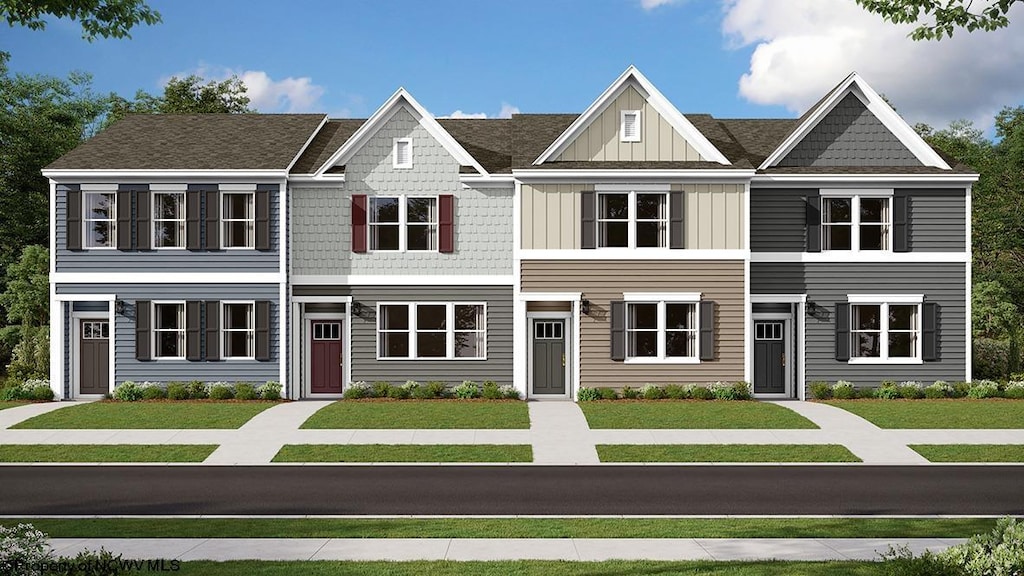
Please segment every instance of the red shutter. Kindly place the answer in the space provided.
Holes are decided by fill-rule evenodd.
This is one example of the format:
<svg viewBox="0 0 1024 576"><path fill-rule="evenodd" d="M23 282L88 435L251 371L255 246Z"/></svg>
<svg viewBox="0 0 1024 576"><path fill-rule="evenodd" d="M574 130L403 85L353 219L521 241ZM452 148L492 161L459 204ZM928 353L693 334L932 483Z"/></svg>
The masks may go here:
<svg viewBox="0 0 1024 576"><path fill-rule="evenodd" d="M454 253L454 217L455 199L453 195L439 195L439 251L442 253Z"/></svg>
<svg viewBox="0 0 1024 576"><path fill-rule="evenodd" d="M351 232L352 236L352 252L359 253L365 253L367 250L367 195L352 195L352 228Z"/></svg>

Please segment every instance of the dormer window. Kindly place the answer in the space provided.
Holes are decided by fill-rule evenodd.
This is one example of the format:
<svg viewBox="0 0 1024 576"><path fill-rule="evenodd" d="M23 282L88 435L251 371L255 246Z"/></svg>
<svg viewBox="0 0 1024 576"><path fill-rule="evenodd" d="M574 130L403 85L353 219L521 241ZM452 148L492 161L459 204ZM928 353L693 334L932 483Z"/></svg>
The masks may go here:
<svg viewBox="0 0 1024 576"><path fill-rule="evenodd" d="M411 138L395 138L393 148L393 168L412 168L412 145Z"/></svg>
<svg viewBox="0 0 1024 576"><path fill-rule="evenodd" d="M637 110L629 110L621 112L620 138L622 142L641 142L641 111Z"/></svg>

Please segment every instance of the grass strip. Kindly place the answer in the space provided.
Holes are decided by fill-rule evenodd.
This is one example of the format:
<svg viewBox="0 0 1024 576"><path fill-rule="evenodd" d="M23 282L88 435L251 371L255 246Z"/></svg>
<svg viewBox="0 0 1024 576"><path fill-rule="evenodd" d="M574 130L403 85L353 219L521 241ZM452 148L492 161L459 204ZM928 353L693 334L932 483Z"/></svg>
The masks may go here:
<svg viewBox="0 0 1024 576"><path fill-rule="evenodd" d="M681 444L677 445L598 445L597 449L601 462L861 462L858 458L842 445L765 444L761 445L739 444Z"/></svg>
<svg viewBox="0 0 1024 576"><path fill-rule="evenodd" d="M529 428L529 417L526 403L521 401L471 400L346 400L333 403L321 409L308 419L301 427L307 429L520 429Z"/></svg>
<svg viewBox="0 0 1024 576"><path fill-rule="evenodd" d="M953 444L951 445L910 445L911 448L932 462L1024 462L1024 445L1016 444L988 445L975 445Z"/></svg>
<svg viewBox="0 0 1024 576"><path fill-rule="evenodd" d="M863 399L859 400L834 400L826 402L862 417L882 428L898 429L1024 429L1024 401L1004 399L944 399L888 400Z"/></svg>
<svg viewBox="0 0 1024 576"><path fill-rule="evenodd" d="M71 538L338 538L944 538L962 538L990 531L997 521L991 518L724 518L492 518L401 518L397 519L337 518L82 518L29 518L0 519L0 525L12 526L21 523L30 523L52 537Z"/></svg>
<svg viewBox="0 0 1024 576"><path fill-rule="evenodd" d="M495 462L532 462L532 447L528 445L399 445L369 444L367 445L285 445L274 458L273 462Z"/></svg>
<svg viewBox="0 0 1024 576"><path fill-rule="evenodd" d="M83 445L37 445L0 445L0 462L202 462L216 449L218 445L101 445L97 444Z"/></svg>
<svg viewBox="0 0 1024 576"><path fill-rule="evenodd" d="M793 411L778 405L752 401L639 401L617 400L608 401L580 402L580 406L592 429L809 429L818 428L815 424Z"/></svg>
<svg viewBox="0 0 1024 576"><path fill-rule="evenodd" d="M259 413L278 404L271 402L249 401L160 401L126 402L101 401L71 406L36 416L17 424L11 428L30 429L237 429Z"/></svg>
<svg viewBox="0 0 1024 576"><path fill-rule="evenodd" d="M0 401L0 410L7 409L5 408L10 408L27 404L29 402L23 401Z"/></svg>

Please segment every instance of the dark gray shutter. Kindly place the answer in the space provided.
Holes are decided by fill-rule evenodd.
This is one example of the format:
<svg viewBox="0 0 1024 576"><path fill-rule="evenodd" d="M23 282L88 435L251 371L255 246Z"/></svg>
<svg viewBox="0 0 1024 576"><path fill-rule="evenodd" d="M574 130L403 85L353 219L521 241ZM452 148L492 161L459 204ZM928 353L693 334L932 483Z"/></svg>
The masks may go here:
<svg viewBox="0 0 1024 576"><path fill-rule="evenodd" d="M144 189L135 190L136 206L135 228L136 246L138 250L152 250L152 239L153 235L151 225L152 206L151 203L151 195L148 190Z"/></svg>
<svg viewBox="0 0 1024 576"><path fill-rule="evenodd" d="M612 360L621 361L625 359L625 302L620 300L610 301L610 346L611 344L610 356Z"/></svg>
<svg viewBox="0 0 1024 576"><path fill-rule="evenodd" d="M78 185L65 187L66 191L66 249L77 251L82 249L82 194Z"/></svg>
<svg viewBox="0 0 1024 576"><path fill-rule="evenodd" d="M714 335L715 315L715 302L710 300L704 300L700 301L699 320L700 325L699 330L700 361L710 361L715 359L715 339Z"/></svg>
<svg viewBox="0 0 1024 576"><path fill-rule="evenodd" d="M197 361L201 360L200 337L201 322L200 301L189 301L185 303L186 311L186 357L188 361Z"/></svg>
<svg viewBox="0 0 1024 576"><path fill-rule="evenodd" d="M815 190L813 196L810 192L806 198L806 246L807 252L821 252L821 199Z"/></svg>
<svg viewBox="0 0 1024 576"><path fill-rule="evenodd" d="M205 199L205 244L204 246L206 250L220 250L220 195L218 190L214 189L207 189L204 191Z"/></svg>
<svg viewBox="0 0 1024 576"><path fill-rule="evenodd" d="M136 347L135 356L137 360L143 361L147 361L151 359L151 301L138 300L135 302L136 340Z"/></svg>
<svg viewBox="0 0 1024 576"><path fill-rule="evenodd" d="M681 249L685 248L684 200L685 196L683 191L672 191L669 195L669 247L672 249Z"/></svg>
<svg viewBox="0 0 1024 576"><path fill-rule="evenodd" d="M186 194L186 249L193 251L198 251L202 250L201 236L201 191L190 188Z"/></svg>
<svg viewBox="0 0 1024 576"><path fill-rule="evenodd" d="M255 250L266 251L271 250L270 231L270 191L267 189L257 189L255 196Z"/></svg>
<svg viewBox="0 0 1024 576"><path fill-rule="evenodd" d="M850 357L850 304L843 302L837 302L835 306L835 359L838 361L848 361Z"/></svg>
<svg viewBox="0 0 1024 576"><path fill-rule="evenodd" d="M220 301L206 301L204 305L205 335L204 341L205 349L205 360L210 361L218 361L220 358Z"/></svg>
<svg viewBox="0 0 1024 576"><path fill-rule="evenodd" d="M596 193L593 191L583 191L581 194L581 249L595 249L597 237L596 222Z"/></svg>
<svg viewBox="0 0 1024 576"><path fill-rule="evenodd" d="M116 217L117 221L116 242L117 249L123 251L129 251L133 249L132 240L132 190L121 187L116 194Z"/></svg>
<svg viewBox="0 0 1024 576"><path fill-rule="evenodd" d="M270 301L257 301L255 304L255 359L258 361L266 361L270 360Z"/></svg>
<svg viewBox="0 0 1024 576"><path fill-rule="evenodd" d="M939 354L939 336L938 332L939 308L938 303L930 302L924 302L923 307L922 330L922 359L925 361L937 361L940 359Z"/></svg>
<svg viewBox="0 0 1024 576"><path fill-rule="evenodd" d="M894 252L909 252L909 246L908 205L908 198L906 191L896 190L892 200L892 221L893 225L892 248Z"/></svg>

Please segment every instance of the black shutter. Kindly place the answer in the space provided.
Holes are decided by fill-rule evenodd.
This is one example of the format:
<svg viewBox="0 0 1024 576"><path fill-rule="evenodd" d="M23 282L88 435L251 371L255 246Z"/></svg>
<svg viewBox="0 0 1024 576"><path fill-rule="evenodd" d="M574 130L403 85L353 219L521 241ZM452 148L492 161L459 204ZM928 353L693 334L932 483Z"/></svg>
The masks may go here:
<svg viewBox="0 0 1024 576"><path fill-rule="evenodd" d="M620 300L610 301L610 315L611 319L610 330L610 346L611 344L610 356L612 360L621 361L625 359L625 302Z"/></svg>
<svg viewBox="0 0 1024 576"><path fill-rule="evenodd" d="M117 249L123 251L131 251L133 247L132 244L132 191L124 187L120 187L116 195L116 217L117 221L116 240Z"/></svg>
<svg viewBox="0 0 1024 576"><path fill-rule="evenodd" d="M218 190L209 188L204 191L205 197L205 249L209 251L212 250L220 250L220 195Z"/></svg>
<svg viewBox="0 0 1024 576"><path fill-rule="evenodd" d="M595 249L597 237L596 222L596 193L593 191L583 191L581 194L581 249Z"/></svg>
<svg viewBox="0 0 1024 576"><path fill-rule="evenodd" d="M848 361L850 358L850 304L843 302L837 302L835 305L835 359L838 361Z"/></svg>
<svg viewBox="0 0 1024 576"><path fill-rule="evenodd" d="M821 252L821 198L816 192L813 196L809 193L806 199L806 246L807 252Z"/></svg>
<svg viewBox="0 0 1024 576"><path fill-rule="evenodd" d="M136 347L135 356L137 360L143 361L147 361L151 359L151 301L138 300L135 302L136 340Z"/></svg>
<svg viewBox="0 0 1024 576"><path fill-rule="evenodd" d="M937 361L940 359L939 354L939 342L938 325L939 307L938 303L930 302L925 302L923 306L922 331L922 359L925 361Z"/></svg>
<svg viewBox="0 0 1024 576"><path fill-rule="evenodd" d="M715 302L710 300L701 300L699 313L700 319L699 335L700 357L700 361L710 361L715 359L715 345L714 330L715 320L714 316L715 312Z"/></svg>
<svg viewBox="0 0 1024 576"><path fill-rule="evenodd" d="M670 249L685 249L684 205L684 191L672 191L669 195L669 245Z"/></svg>
<svg viewBox="0 0 1024 576"><path fill-rule="evenodd" d="M255 304L255 359L258 361L266 361L270 360L270 301L257 301Z"/></svg>
<svg viewBox="0 0 1024 576"><path fill-rule="evenodd" d="M66 248L69 250L77 251L82 249L82 194L78 185L65 187L66 191Z"/></svg>
<svg viewBox="0 0 1024 576"><path fill-rule="evenodd" d="M201 191L190 188L186 194L186 248L191 251L202 251L201 234Z"/></svg>
<svg viewBox="0 0 1024 576"><path fill-rule="evenodd" d="M186 357L188 361L197 361L201 360L200 337L201 320L200 305L200 301L189 301L185 303L186 311L185 317L186 319Z"/></svg>
<svg viewBox="0 0 1024 576"><path fill-rule="evenodd" d="M218 361L220 358L220 301L206 301L204 305L205 333L205 360L210 361Z"/></svg>
<svg viewBox="0 0 1024 576"><path fill-rule="evenodd" d="M152 235L151 220L152 210L151 201L152 197L148 190L144 189L135 190L136 206L135 231L136 241L136 248L139 250L152 250Z"/></svg>
<svg viewBox="0 0 1024 576"><path fill-rule="evenodd" d="M266 251L271 250L270 231L270 190L266 189L258 189L255 193L255 250Z"/></svg>
<svg viewBox="0 0 1024 576"><path fill-rule="evenodd" d="M896 190L892 200L892 218L893 225L892 248L894 252L909 252L909 246L908 205L908 198L906 191Z"/></svg>

